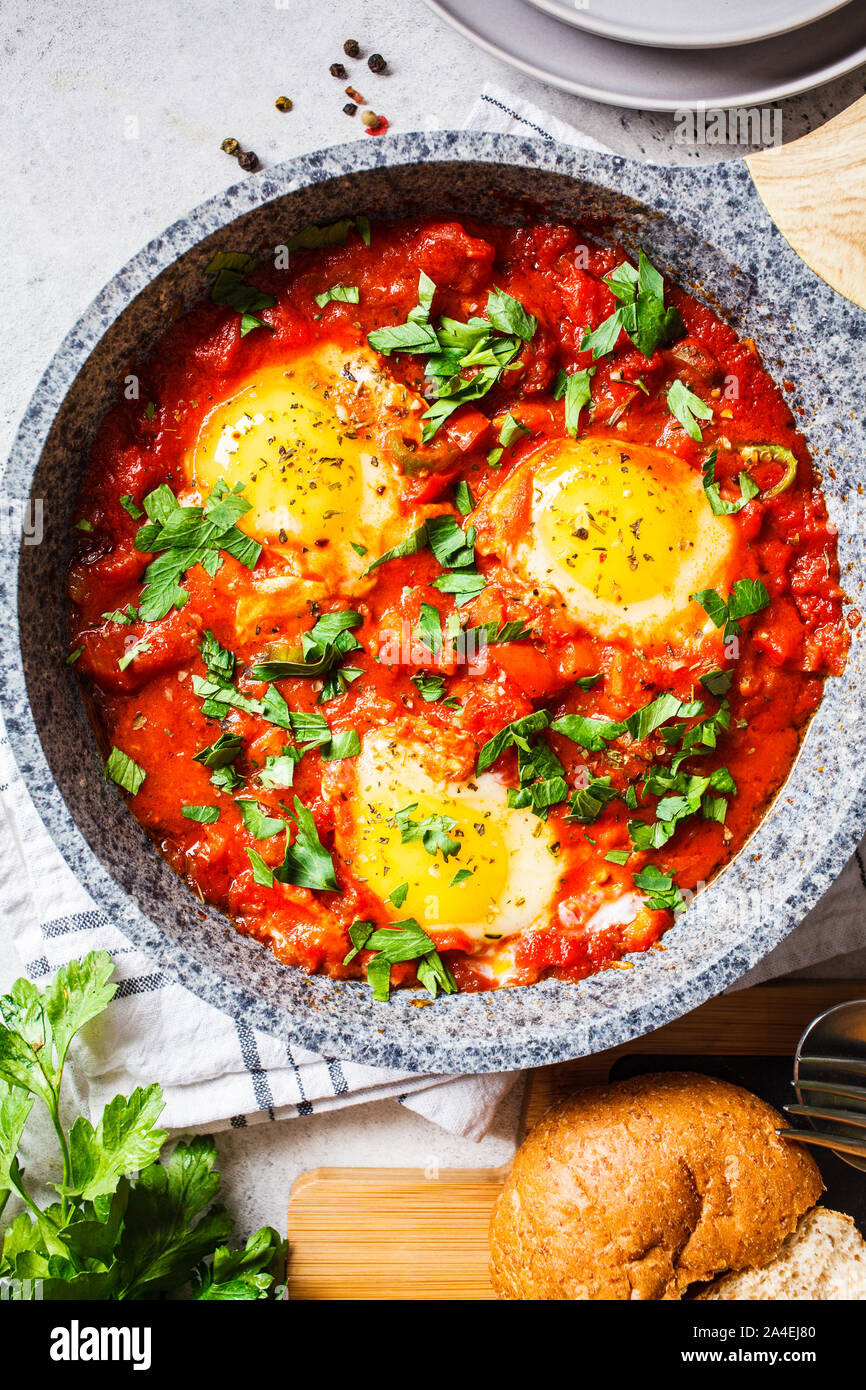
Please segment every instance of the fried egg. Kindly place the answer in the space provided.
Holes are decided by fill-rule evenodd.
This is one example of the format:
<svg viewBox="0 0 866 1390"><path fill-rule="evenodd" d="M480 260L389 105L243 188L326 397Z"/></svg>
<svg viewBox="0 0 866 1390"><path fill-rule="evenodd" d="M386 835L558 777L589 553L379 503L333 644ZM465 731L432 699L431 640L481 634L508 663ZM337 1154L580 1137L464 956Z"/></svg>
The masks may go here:
<svg viewBox="0 0 866 1390"><path fill-rule="evenodd" d="M507 788L489 772L462 783L439 783L426 773L422 748L397 741L382 730L367 735L355 764L355 785L344 826L337 833L337 848L355 876L387 904L393 892L406 884L406 895L392 911L394 918L414 917L436 940L437 931L460 931L475 943L493 942L523 932L544 916L555 894L560 877L557 860L550 851L554 830L527 810L507 809ZM443 817L448 839L459 847L446 858L434 844L432 854L420 838L405 838L406 829L435 817Z"/></svg>
<svg viewBox="0 0 866 1390"><path fill-rule="evenodd" d="M287 568L300 579L322 582L333 593L353 594L368 587L362 579L370 558L383 550L382 538L395 526L402 533L407 525L397 512L398 477L379 459L375 441L380 428L405 416L412 403L406 388L393 381L366 347L343 348L330 343L257 372L230 397L214 406L202 423L196 446L186 465L189 485L203 498L221 478L231 487L241 484L250 508L238 525L267 548L279 553Z"/></svg>
<svg viewBox="0 0 866 1390"><path fill-rule="evenodd" d="M678 457L661 449L591 436L579 440L553 440L528 457L493 496L479 531L486 549L498 549L509 569L525 582L558 592L571 616L594 635L648 645L677 643L690 636L714 632L704 611L690 596L704 587L728 592L739 537L730 516L714 516L705 496L701 474Z"/></svg>

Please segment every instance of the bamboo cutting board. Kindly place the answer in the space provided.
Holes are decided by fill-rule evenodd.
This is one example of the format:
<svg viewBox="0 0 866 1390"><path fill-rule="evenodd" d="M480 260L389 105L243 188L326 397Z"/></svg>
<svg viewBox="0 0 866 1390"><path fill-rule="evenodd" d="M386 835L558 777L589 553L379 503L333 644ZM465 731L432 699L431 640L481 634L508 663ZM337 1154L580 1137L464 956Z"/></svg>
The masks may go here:
<svg viewBox="0 0 866 1390"><path fill-rule="evenodd" d="M449 1170L321 1168L302 1174L292 1188L289 1211L289 1282L291 1299L470 1301L494 1298L487 1272L487 1231L491 1207L504 1179L506 1169ZM524 1121L529 1129L552 1103L581 1085L606 1080L617 1058L637 1054L670 1054L791 1056L806 1025L824 1010L847 1000L866 997L866 980L775 982L711 1000L690 1014L632 1043L576 1061L539 1069L530 1075Z"/></svg>

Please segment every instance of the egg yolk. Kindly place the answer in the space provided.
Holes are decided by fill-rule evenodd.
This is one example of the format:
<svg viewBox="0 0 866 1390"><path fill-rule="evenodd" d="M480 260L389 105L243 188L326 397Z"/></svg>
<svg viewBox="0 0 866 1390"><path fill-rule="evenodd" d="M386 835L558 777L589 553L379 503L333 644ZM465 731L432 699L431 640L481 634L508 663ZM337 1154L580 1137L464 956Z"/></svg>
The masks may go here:
<svg viewBox="0 0 866 1390"><path fill-rule="evenodd" d="M729 516L714 517L705 495L700 473L676 456L652 447L590 437L580 440L550 442L521 466L532 474L530 524L512 544L506 557L523 576L559 590L570 613L589 629L607 637L664 642L706 629L706 615L690 598L701 587L730 586L727 578L738 536ZM506 486L499 501L500 527L506 527L510 503Z"/></svg>
<svg viewBox="0 0 866 1390"><path fill-rule="evenodd" d="M508 863L506 848L490 811L477 811L475 823L467 815L467 806L455 797L411 797L407 818L398 818L377 805L366 805L356 820L353 871L379 896L385 900L399 885L408 884L408 892L400 907L401 914L429 923L460 925L489 920L493 932L496 917L495 904L505 885ZM445 818L447 838L459 846L456 854L444 859L441 848L431 855L419 838L403 842L401 824L411 827L437 817Z"/></svg>
<svg viewBox="0 0 866 1390"><path fill-rule="evenodd" d="M221 477L232 487L243 484L243 496L252 506L239 522L241 528L264 544L305 547L347 545L363 506L363 452L368 448L351 427L343 424L336 414L330 375L319 370L315 361L305 361L292 370L268 369L231 399L215 408L203 423L192 462L193 484L203 493L209 492Z"/></svg>
<svg viewBox="0 0 866 1390"><path fill-rule="evenodd" d="M671 594L677 569L695 547L698 535L698 506L705 512L706 500L683 485L682 466L676 470L670 457L655 449L586 444L558 452L538 469L534 478L537 495L535 525L540 543L555 560L564 589L580 588L615 605L628 605L645 598L649 594Z"/></svg>
<svg viewBox="0 0 866 1390"><path fill-rule="evenodd" d="M428 777L416 752L379 734L367 736L356 766L356 784L349 811L350 827L337 832L338 849L356 877L389 906L395 890L402 890L392 908L395 917L414 917L436 937L436 929L458 928L475 940L497 940L528 927L548 905L558 881L558 865L549 850L552 835L544 823L524 809L507 809L507 788L488 773L466 783L442 784Z"/></svg>

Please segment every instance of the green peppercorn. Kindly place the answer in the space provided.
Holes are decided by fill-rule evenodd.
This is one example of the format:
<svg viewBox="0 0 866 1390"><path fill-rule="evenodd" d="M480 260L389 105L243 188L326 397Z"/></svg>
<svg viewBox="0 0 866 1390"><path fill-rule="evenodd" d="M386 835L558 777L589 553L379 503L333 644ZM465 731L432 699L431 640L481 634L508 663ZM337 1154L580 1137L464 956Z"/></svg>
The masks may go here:
<svg viewBox="0 0 866 1390"><path fill-rule="evenodd" d="M384 57L378 53L373 53L368 60L368 66L373 73L382 73L386 71L387 67L387 63Z"/></svg>
<svg viewBox="0 0 866 1390"><path fill-rule="evenodd" d="M221 150L233 157L239 156L241 150L241 146L237 140L233 138L225 138L221 144Z"/></svg>
<svg viewBox="0 0 866 1390"><path fill-rule="evenodd" d="M291 99L286 96L279 96L275 102L276 109L282 112L290 112L293 108L293 103Z"/></svg>

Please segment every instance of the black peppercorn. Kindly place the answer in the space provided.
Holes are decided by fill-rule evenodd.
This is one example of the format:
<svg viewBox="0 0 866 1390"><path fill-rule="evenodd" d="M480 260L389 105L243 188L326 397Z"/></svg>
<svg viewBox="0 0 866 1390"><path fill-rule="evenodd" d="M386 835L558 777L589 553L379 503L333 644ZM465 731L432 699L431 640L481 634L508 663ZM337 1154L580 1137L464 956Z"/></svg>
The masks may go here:
<svg viewBox="0 0 866 1390"><path fill-rule="evenodd" d="M246 172L251 172L256 171L259 167L259 160L257 155L252 151L247 151L241 153L238 157L238 162L241 168Z"/></svg>
<svg viewBox="0 0 866 1390"><path fill-rule="evenodd" d="M381 54L375 53L368 58L368 66L373 73L384 73L387 67L387 62Z"/></svg>
<svg viewBox="0 0 866 1390"><path fill-rule="evenodd" d="M351 58L356 59L360 56L360 46L357 40L353 39L347 39L343 46L343 50L346 55Z"/></svg>
<svg viewBox="0 0 866 1390"><path fill-rule="evenodd" d="M344 105L342 109L345 114L352 117L356 115L358 108L356 103L349 102Z"/></svg>
<svg viewBox="0 0 866 1390"><path fill-rule="evenodd" d="M345 80L348 76L347 71L343 64L335 62L329 66L329 71L332 76L341 80Z"/></svg>

